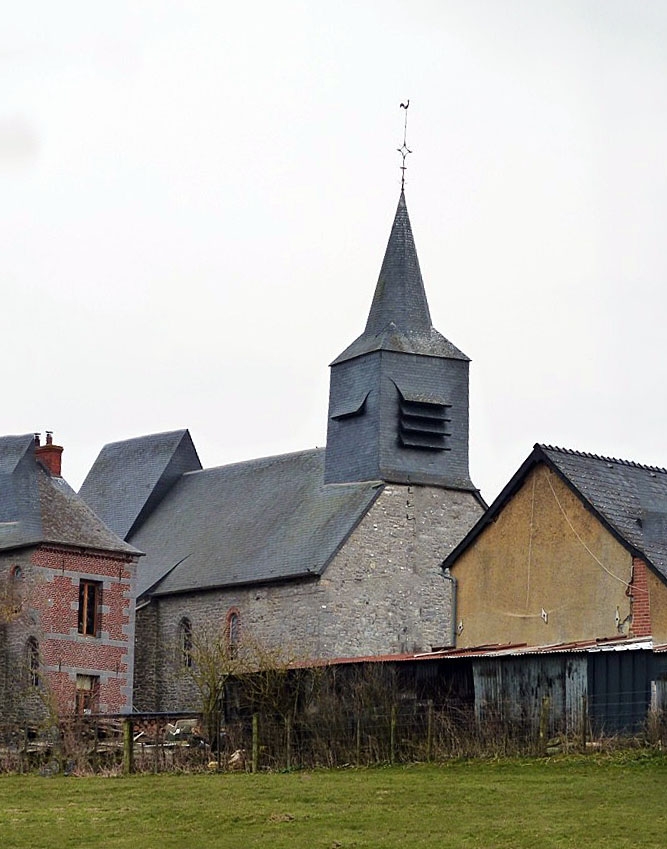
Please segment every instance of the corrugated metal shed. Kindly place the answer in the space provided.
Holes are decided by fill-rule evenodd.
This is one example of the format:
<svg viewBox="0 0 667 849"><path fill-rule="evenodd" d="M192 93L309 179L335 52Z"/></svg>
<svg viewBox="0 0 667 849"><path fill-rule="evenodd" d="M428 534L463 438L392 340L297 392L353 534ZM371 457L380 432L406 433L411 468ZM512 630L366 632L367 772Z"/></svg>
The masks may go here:
<svg viewBox="0 0 667 849"><path fill-rule="evenodd" d="M571 656L507 656L501 660L497 658L478 658L472 663L473 670L475 701L475 714L480 722L496 718L535 730L539 728L543 699L549 698L549 734L562 730L569 734L578 733L581 728L584 708L584 697L587 691L587 659L585 655Z"/></svg>

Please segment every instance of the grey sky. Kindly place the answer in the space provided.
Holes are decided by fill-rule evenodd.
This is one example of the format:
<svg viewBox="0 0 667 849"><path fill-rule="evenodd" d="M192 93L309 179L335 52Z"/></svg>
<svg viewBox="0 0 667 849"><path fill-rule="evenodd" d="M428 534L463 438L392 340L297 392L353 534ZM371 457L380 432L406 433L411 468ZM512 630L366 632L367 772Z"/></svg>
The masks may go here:
<svg viewBox="0 0 667 849"><path fill-rule="evenodd" d="M664 2L469 0L394 2L70 2L14 4L4 12L0 41L0 274L3 289L1 434L53 429L64 451L64 475L77 488L103 443L144 433L189 427L205 466L325 444L329 362L362 332L400 189L401 100L409 97L407 200L435 327L471 357L471 474L490 500L538 441L667 466L667 339L664 332L667 200L667 6Z"/></svg>

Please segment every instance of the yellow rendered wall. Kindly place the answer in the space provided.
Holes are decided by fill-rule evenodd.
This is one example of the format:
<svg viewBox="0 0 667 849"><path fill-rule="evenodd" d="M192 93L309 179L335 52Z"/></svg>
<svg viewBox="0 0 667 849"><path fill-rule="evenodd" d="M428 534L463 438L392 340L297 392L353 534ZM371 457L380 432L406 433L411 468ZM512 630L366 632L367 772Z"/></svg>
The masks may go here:
<svg viewBox="0 0 667 849"><path fill-rule="evenodd" d="M630 600L626 594L627 583L632 578L632 557L582 504L570 489L546 465L539 465L530 473L522 487L501 512L494 523L487 527L451 569L458 583L456 621L463 625L456 646L463 647L512 642L542 645L615 636L629 631ZM545 623L541 610L547 614Z"/></svg>
<svg viewBox="0 0 667 849"><path fill-rule="evenodd" d="M667 643L667 587L663 581L649 568L647 571L647 581L649 594L651 625L651 631L654 642L657 645Z"/></svg>

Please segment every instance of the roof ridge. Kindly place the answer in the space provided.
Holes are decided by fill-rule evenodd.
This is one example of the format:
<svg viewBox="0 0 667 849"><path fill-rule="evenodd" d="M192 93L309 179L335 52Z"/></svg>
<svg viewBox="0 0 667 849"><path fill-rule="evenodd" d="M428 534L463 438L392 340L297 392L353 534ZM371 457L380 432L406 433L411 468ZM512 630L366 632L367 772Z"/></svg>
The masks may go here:
<svg viewBox="0 0 667 849"><path fill-rule="evenodd" d="M323 454L326 449L323 447L316 447L279 454L241 460L221 464L217 466L206 467L201 469L185 472L183 476L196 475L204 473L218 471L222 469L242 466L247 467L252 465L257 466L262 465L266 467L301 456Z"/></svg>
<svg viewBox="0 0 667 849"><path fill-rule="evenodd" d="M144 442L149 439L154 439L168 437L174 437L178 436L181 438L190 431L187 427L179 429L169 430L129 437L104 444L102 449L119 445L126 445L130 443L139 443Z"/></svg>
<svg viewBox="0 0 667 849"><path fill-rule="evenodd" d="M546 451L551 451L569 455L583 457L598 460L609 463L615 463L623 466L667 474L667 468L639 463L639 462L606 456L578 450L537 443L536 447Z"/></svg>

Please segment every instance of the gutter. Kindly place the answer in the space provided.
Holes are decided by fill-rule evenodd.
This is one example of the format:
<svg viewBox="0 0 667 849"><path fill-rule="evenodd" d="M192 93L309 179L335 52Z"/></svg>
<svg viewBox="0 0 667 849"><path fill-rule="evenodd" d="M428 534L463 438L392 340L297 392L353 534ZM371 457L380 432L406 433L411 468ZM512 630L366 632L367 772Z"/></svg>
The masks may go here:
<svg viewBox="0 0 667 849"><path fill-rule="evenodd" d="M456 638L457 634L456 623L457 601L457 579L451 575L450 569L448 567L443 570L443 577L451 583L452 593L452 602L451 609L452 611L450 629L450 644L452 648L456 648Z"/></svg>

